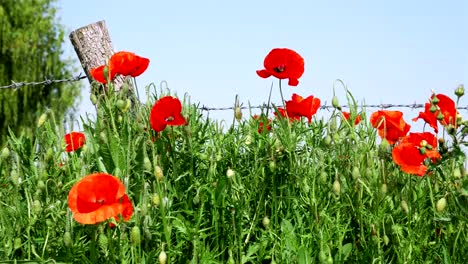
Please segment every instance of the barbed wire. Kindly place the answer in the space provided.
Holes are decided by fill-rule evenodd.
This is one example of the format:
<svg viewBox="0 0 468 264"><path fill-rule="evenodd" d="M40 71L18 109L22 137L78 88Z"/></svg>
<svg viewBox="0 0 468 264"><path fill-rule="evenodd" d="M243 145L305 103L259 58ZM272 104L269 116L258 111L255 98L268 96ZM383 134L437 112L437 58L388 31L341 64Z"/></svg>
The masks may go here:
<svg viewBox="0 0 468 264"><path fill-rule="evenodd" d="M0 89L18 89L25 86L30 86L47 85L59 83L72 82L80 81L83 79L87 78L87 76L80 73L79 75L74 77L62 79L45 79L44 81L24 82L14 82L13 80L11 85L0 86ZM378 108L382 109L395 108L406 108L417 109L424 108L426 104L415 103L411 104L380 104L358 105L359 107L366 108ZM198 108L202 111L220 111L235 110L236 107L233 106L229 107L211 107L203 105ZM252 106L239 106L240 109L260 109L268 107L267 103L262 105ZM326 110L335 108L331 105L322 105L319 109L326 109ZM463 110L468 110L468 106L460 106L456 109ZM341 105L342 108L350 108L350 105ZM271 108L279 105L271 104L270 107Z"/></svg>
<svg viewBox="0 0 468 264"><path fill-rule="evenodd" d="M415 104L381 104L357 105L358 107L367 108L378 108L382 109L395 108L403 108L420 109L426 106L423 104L413 103ZM198 108L203 111L218 111L235 110L236 107L208 107L204 105ZM246 107L248 106L239 106L239 108L243 110L248 109L264 109L268 107L265 103L264 105L252 106ZM329 110L335 107L331 105L323 105L319 108ZM468 106L460 106L456 109L463 110L468 110ZM350 108L354 106L347 105L341 105L341 108ZM270 109L274 106L278 107L279 105L275 105L274 104L270 105Z"/></svg>
<svg viewBox="0 0 468 264"><path fill-rule="evenodd" d="M81 80L87 78L87 76L80 74L79 76L63 79L45 79L44 81L26 82L16 82L12 81L12 84L3 86L0 86L0 89L16 89L14 90L21 88L25 86L30 86L47 85L59 83L72 82L80 81Z"/></svg>

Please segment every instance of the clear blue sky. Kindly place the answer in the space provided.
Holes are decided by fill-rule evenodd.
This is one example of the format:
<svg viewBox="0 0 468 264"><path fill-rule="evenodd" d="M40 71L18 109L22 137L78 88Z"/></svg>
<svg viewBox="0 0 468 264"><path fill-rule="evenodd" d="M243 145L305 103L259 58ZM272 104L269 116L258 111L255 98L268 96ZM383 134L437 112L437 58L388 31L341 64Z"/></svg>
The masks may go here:
<svg viewBox="0 0 468 264"><path fill-rule="evenodd" d="M286 99L294 92L304 96L313 95L330 102L332 95L332 86L335 79L342 79L357 99L371 104L386 103L422 103L426 101L432 90L452 96L454 89L463 82L468 87L468 1L402 1L261 1L162 1L84 0L80 1L58 0L59 15L68 32L99 20L106 21L116 51L121 50L132 51L151 60L149 68L138 80L140 87L153 82L167 81L171 90L181 96L187 92L195 102L214 107L233 105L235 95L239 94L241 101L255 105L266 102L271 83L275 80L274 101L279 102L276 80L259 78L254 71L262 68L265 55L274 47L285 47L294 49L305 58L305 72L298 87L283 86ZM80 113L92 108L85 90ZM218 118L231 118L231 112L209 114ZM409 111L405 118L411 125L411 118L417 116L418 110ZM73 49L67 38L66 52L76 58ZM344 93L339 90L340 102L344 103ZM461 104L468 104L466 98ZM466 118L467 112L461 112Z"/></svg>

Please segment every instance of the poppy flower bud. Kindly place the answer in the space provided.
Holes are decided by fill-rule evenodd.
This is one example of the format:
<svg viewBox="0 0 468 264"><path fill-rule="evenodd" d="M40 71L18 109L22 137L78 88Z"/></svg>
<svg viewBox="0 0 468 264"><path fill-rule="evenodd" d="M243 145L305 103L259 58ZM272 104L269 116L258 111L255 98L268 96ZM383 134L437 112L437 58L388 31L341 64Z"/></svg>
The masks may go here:
<svg viewBox="0 0 468 264"><path fill-rule="evenodd" d="M68 231L67 230L64 234L63 238L63 242L65 246L65 247L70 248L72 247L73 243L71 236L71 233Z"/></svg>
<svg viewBox="0 0 468 264"><path fill-rule="evenodd" d="M269 162L269 168L271 172L274 172L276 168L276 162L272 160L272 161Z"/></svg>
<svg viewBox="0 0 468 264"><path fill-rule="evenodd" d="M356 180L357 179L361 177L361 175L358 167L353 167L352 172L352 178Z"/></svg>
<svg viewBox="0 0 468 264"><path fill-rule="evenodd" d="M438 109L436 105L432 104L431 105L429 110L431 113L435 113Z"/></svg>
<svg viewBox="0 0 468 264"><path fill-rule="evenodd" d="M445 207L446 209L447 201L445 197L443 197L437 201L436 205L436 209L439 213L444 211Z"/></svg>
<svg viewBox="0 0 468 264"><path fill-rule="evenodd" d="M262 220L262 224L264 227L265 228L269 228L270 222L270 218L269 220L268 216L265 216Z"/></svg>
<svg viewBox="0 0 468 264"><path fill-rule="evenodd" d="M402 200L400 205L402 210L405 214L408 214L409 210L408 204L407 204L406 200Z"/></svg>
<svg viewBox="0 0 468 264"><path fill-rule="evenodd" d="M231 178L235 176L235 174L234 170L230 169L228 169L226 173L226 176L229 178Z"/></svg>
<svg viewBox="0 0 468 264"><path fill-rule="evenodd" d="M0 160L2 160L7 159L10 155L10 149L9 151L8 147L4 147L1 152L0 155Z"/></svg>
<svg viewBox="0 0 468 264"><path fill-rule="evenodd" d="M436 105L441 101L436 97L438 96L433 96L432 100L431 98L431 103L435 105Z"/></svg>
<svg viewBox="0 0 468 264"><path fill-rule="evenodd" d="M453 172L454 179L455 177L456 179L461 178L462 174L459 168L457 167L456 167Z"/></svg>
<svg viewBox="0 0 468 264"><path fill-rule="evenodd" d="M160 264L166 264L167 260L167 255L165 251L163 250L162 250L159 255L158 258Z"/></svg>
<svg viewBox="0 0 468 264"><path fill-rule="evenodd" d="M93 105L96 105L98 101L97 97L93 92L90 96L90 100Z"/></svg>
<svg viewBox="0 0 468 264"><path fill-rule="evenodd" d="M389 244L389 237L386 235L384 235L383 238L384 244L387 245Z"/></svg>
<svg viewBox="0 0 468 264"><path fill-rule="evenodd" d="M324 139L324 143L326 146L330 146L332 142L332 139L330 135L327 135Z"/></svg>
<svg viewBox="0 0 468 264"><path fill-rule="evenodd" d="M21 184L21 178L20 180L19 174L17 170L13 169L10 174L11 180L12 181L14 185L19 186L20 182Z"/></svg>
<svg viewBox="0 0 468 264"><path fill-rule="evenodd" d="M16 250L20 248L21 248L22 244L21 238L19 237L18 237L14 239L14 249Z"/></svg>
<svg viewBox="0 0 468 264"><path fill-rule="evenodd" d="M152 202L153 200L153 205L157 207L158 205L159 207L160 202L160 198L158 194L154 194L153 197Z"/></svg>
<svg viewBox="0 0 468 264"><path fill-rule="evenodd" d="M241 121L243 115L242 112L241 108L238 106L236 106L234 112L235 117L237 121Z"/></svg>
<svg viewBox="0 0 468 264"><path fill-rule="evenodd" d="M382 184L381 188L381 192L382 194L386 194L388 191L388 187L386 183L385 183L383 184Z"/></svg>
<svg viewBox="0 0 468 264"><path fill-rule="evenodd" d="M47 119L47 113L43 113L39 118L37 124L38 129L40 127L44 124Z"/></svg>
<svg viewBox="0 0 468 264"><path fill-rule="evenodd" d="M371 232L372 236L376 236L377 235L377 231L375 226L373 223L371 226Z"/></svg>
<svg viewBox="0 0 468 264"><path fill-rule="evenodd" d="M141 241L141 235L140 230L138 226L134 226L131 231L130 236L131 241L133 245L137 246L140 245Z"/></svg>
<svg viewBox="0 0 468 264"><path fill-rule="evenodd" d="M98 243L100 247L103 251L107 251L108 245L108 240L107 236L103 233L100 233L98 239Z"/></svg>
<svg viewBox="0 0 468 264"><path fill-rule="evenodd" d="M454 126L451 124L449 124L446 128L448 133L451 134L455 134L456 130Z"/></svg>
<svg viewBox="0 0 468 264"><path fill-rule="evenodd" d="M328 179L328 175L325 171L321 171L320 175L319 176L319 182L323 184L325 184L326 183Z"/></svg>
<svg viewBox="0 0 468 264"><path fill-rule="evenodd" d="M103 131L101 132L100 132L99 136L103 143L106 144L108 143L106 142L108 142L106 133Z"/></svg>
<svg viewBox="0 0 468 264"><path fill-rule="evenodd" d="M45 190L45 184L43 180L39 180L37 183L37 189L43 190L44 188Z"/></svg>
<svg viewBox="0 0 468 264"><path fill-rule="evenodd" d="M245 143L246 145L250 145L252 142L252 137L249 135L247 135L245 139Z"/></svg>
<svg viewBox="0 0 468 264"><path fill-rule="evenodd" d="M458 97L462 97L463 96L465 91L464 92L464 88L463 84L462 84L458 86L455 91L455 95Z"/></svg>
<svg viewBox="0 0 468 264"><path fill-rule="evenodd" d="M445 145L445 139L443 138L439 138L438 140L439 144L443 145L444 143Z"/></svg>
<svg viewBox="0 0 468 264"><path fill-rule="evenodd" d="M339 181L337 180L339 179L336 179L333 184L332 186L332 190L335 195L340 195L341 189L341 185Z"/></svg>
<svg viewBox="0 0 468 264"><path fill-rule="evenodd" d="M131 106L131 100L130 99L126 99L126 104L124 109L125 111L123 112L126 112Z"/></svg>
<svg viewBox="0 0 468 264"><path fill-rule="evenodd" d="M163 171L161 167L160 166L156 166L155 169L155 175L158 181L162 181L164 174L163 176Z"/></svg>
<svg viewBox="0 0 468 264"><path fill-rule="evenodd" d="M334 95L332 99L332 106L337 109L340 110L341 110L341 106L339 104L338 97Z"/></svg>
<svg viewBox="0 0 468 264"><path fill-rule="evenodd" d="M116 106L121 110L123 110L125 106L125 101L121 99L118 99L116 103Z"/></svg>
<svg viewBox="0 0 468 264"><path fill-rule="evenodd" d="M149 171L150 173L152 170L152 166L151 162L148 157L145 156L143 162L143 163L145 170Z"/></svg>
<svg viewBox="0 0 468 264"><path fill-rule="evenodd" d="M34 200L33 203L32 209L33 213L37 215L41 212L42 208L42 206L39 200Z"/></svg>
<svg viewBox="0 0 468 264"><path fill-rule="evenodd" d="M193 199L192 199L194 204L197 205L198 205L200 201L200 197L198 192L197 191L197 195L195 195Z"/></svg>

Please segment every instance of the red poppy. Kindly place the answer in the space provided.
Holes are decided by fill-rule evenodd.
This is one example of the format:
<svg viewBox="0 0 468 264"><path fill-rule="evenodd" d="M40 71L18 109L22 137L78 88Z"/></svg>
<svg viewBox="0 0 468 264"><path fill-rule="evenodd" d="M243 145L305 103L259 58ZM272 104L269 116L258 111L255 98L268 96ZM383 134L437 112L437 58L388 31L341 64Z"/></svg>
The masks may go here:
<svg viewBox="0 0 468 264"><path fill-rule="evenodd" d="M269 54L265 57L264 64L265 69L257 70L257 75L263 78L267 78L273 75L275 77L279 79L289 79L288 85L293 86L297 86L299 82L298 78L299 79L302 75L304 71L304 59L296 52L290 49L284 48L275 48L269 52Z"/></svg>
<svg viewBox="0 0 468 264"><path fill-rule="evenodd" d="M378 130L378 133L381 138L385 138L390 144L396 143L399 139L407 134L410 128L410 125L406 123L402 117L403 113L400 111L380 110L373 113L370 118L370 122L372 126Z"/></svg>
<svg viewBox="0 0 468 264"><path fill-rule="evenodd" d="M268 119L263 117L263 116L254 115L252 118L258 122L258 133L261 134L262 134L265 128L267 132L271 131L271 128L272 120L268 118ZM262 120L265 119L266 121L266 126Z"/></svg>
<svg viewBox="0 0 468 264"><path fill-rule="evenodd" d="M424 161L429 158L434 162L442 157L436 149L438 141L434 135L428 132L422 133L411 133L407 136L403 137L400 143L392 149L392 157L394 162L401 167L401 170L407 173L421 176L425 175L428 168L424 165Z"/></svg>
<svg viewBox="0 0 468 264"><path fill-rule="evenodd" d="M419 113L418 117L414 118L413 121L417 121L419 119L423 119L427 123L434 129L435 133L438 133L438 127L437 122L439 116L441 116L440 122L444 127L450 124L457 128L456 119L457 111L455 102L447 96L443 94L436 94L438 95L433 94L431 97L430 102L425 104L425 111ZM436 107L434 112L430 111L432 106Z"/></svg>
<svg viewBox="0 0 468 264"><path fill-rule="evenodd" d="M139 56L131 52L121 51L112 55L109 61L109 69L111 76L112 80L116 74L120 74L124 76L129 76L136 77L140 75L148 68L149 64L149 59Z"/></svg>
<svg viewBox="0 0 468 264"><path fill-rule="evenodd" d="M416 122L418 119L422 119L433 128L435 133L438 133L438 130L437 117L435 114L435 113L430 112L431 105L430 103L426 103L425 106L425 111L419 113L418 117L412 119L412 121Z"/></svg>
<svg viewBox="0 0 468 264"><path fill-rule="evenodd" d="M68 196L68 205L71 210L76 221L83 224L95 224L111 218L118 220L119 214L126 222L130 219L133 213L133 206L125 191L125 187L121 181L116 177L105 173L95 173L85 177L76 183L71 189Z"/></svg>
<svg viewBox="0 0 468 264"><path fill-rule="evenodd" d="M348 122L350 118L350 113L345 111L342 112L342 113L344 117ZM360 123L358 122L360 122L362 118L361 115L357 115L354 121L355 126L356 125Z"/></svg>
<svg viewBox="0 0 468 264"><path fill-rule="evenodd" d="M96 81L104 84L107 83L107 80L104 74L104 70L106 66L107 65L101 65L101 66L94 68L90 70L90 73L94 80L96 80Z"/></svg>
<svg viewBox="0 0 468 264"><path fill-rule="evenodd" d="M111 57L108 64L109 78L112 81L118 73L124 76L129 76L136 77L140 75L148 68L149 64L149 59L139 56L132 52L120 51L121 52L114 53ZM90 71L91 76L97 81L101 83L106 83L107 80L104 74L104 69L106 65L102 65L92 69Z"/></svg>
<svg viewBox="0 0 468 264"><path fill-rule="evenodd" d="M152 108L150 115L150 124L153 129L157 132L164 130L167 125L174 126L178 126L187 124L185 118L181 115L182 107L181 103L179 99L171 96L166 96L161 98L156 102Z"/></svg>
<svg viewBox="0 0 468 264"><path fill-rule="evenodd" d="M286 113L288 112L283 108L279 107L278 109L277 107L278 113L276 111L274 114L277 118L281 117L285 118L288 117L291 122L294 121L300 120L301 116L298 115L292 116ZM292 112L291 114L293 114Z"/></svg>
<svg viewBox="0 0 468 264"><path fill-rule="evenodd" d="M72 132L65 135L64 138L66 145L66 152L70 152L75 151L80 148L84 145L86 141L85 134L81 132Z"/></svg>
<svg viewBox="0 0 468 264"><path fill-rule="evenodd" d="M304 99L304 98L296 94L292 94L292 99L286 102L286 110L288 117L293 119L297 119L301 117L307 117L309 124L311 121L312 117L317 111L320 106L320 98L315 98L311 95Z"/></svg>

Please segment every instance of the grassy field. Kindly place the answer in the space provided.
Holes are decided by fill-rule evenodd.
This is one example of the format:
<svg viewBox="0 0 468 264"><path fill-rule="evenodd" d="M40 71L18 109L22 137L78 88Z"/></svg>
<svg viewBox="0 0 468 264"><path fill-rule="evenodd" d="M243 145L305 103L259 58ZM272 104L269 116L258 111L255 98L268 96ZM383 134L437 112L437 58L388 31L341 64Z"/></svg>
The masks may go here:
<svg viewBox="0 0 468 264"><path fill-rule="evenodd" d="M433 94L417 118L427 123L422 131L414 131L406 121L412 119L395 110L377 110L367 117L366 112L345 88L349 112L342 112L337 96L332 98L331 117L317 118L322 100L311 95L303 97L294 93L289 101L283 98L281 80L288 79L289 86L297 86L304 69L304 59L290 49L273 49L265 59L265 69L256 71L260 78L277 77L283 105L273 106L268 98L264 108L256 116L240 108L236 98L232 122L211 120L187 97L180 99L151 85L146 88L148 103L135 105L137 99L128 98L127 86L117 93L110 81L118 74L135 77L143 73L150 60L128 52L117 52L111 56L108 64L90 70L94 79L106 86L105 93L94 88L90 99L96 107L97 119L82 118L82 129L66 128L48 112L41 115L34 130L34 137L25 133L18 135L10 134L7 144L0 152L0 245L0 263L335 263L465 263L468 255L468 178L465 168L466 156L462 148L467 145L468 123L457 111L456 107L464 93L463 85L455 90L456 103L449 95Z"/></svg>
<svg viewBox="0 0 468 264"><path fill-rule="evenodd" d="M11 135L7 147L1 151L0 178L0 260L33 260L38 262L103 263L258 263L464 263L468 250L468 182L464 168L465 156L451 136L460 138L466 129L460 125L457 134L443 132L447 143L437 146L442 158L428 164L428 172L422 177L406 174L392 159L392 146L381 140L362 109L352 108L351 116L361 115L362 121L355 126L336 109L329 120L293 120L273 117L273 109L264 109L261 117L240 116L239 108L233 124L205 119L196 106L183 99L182 113L187 125L167 127L158 133L152 130L149 122L151 109L156 98L155 92L148 104L129 109L122 94L113 93L97 99L98 117L95 121L83 120L86 142L79 150L65 152L64 132L59 122L43 116L35 130L35 139L22 135ZM112 174L122 181L134 210L129 221L111 219L100 223L85 225L75 221L67 203L70 190L82 177L96 172ZM272 119L267 130L267 110Z"/></svg>

